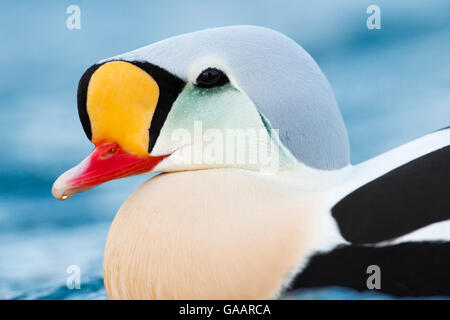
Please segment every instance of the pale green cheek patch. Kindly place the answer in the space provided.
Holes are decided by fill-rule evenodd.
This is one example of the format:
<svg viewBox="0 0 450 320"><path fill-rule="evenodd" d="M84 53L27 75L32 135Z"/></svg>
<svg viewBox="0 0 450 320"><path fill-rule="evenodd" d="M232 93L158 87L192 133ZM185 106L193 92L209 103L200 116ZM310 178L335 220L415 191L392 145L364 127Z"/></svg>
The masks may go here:
<svg viewBox="0 0 450 320"><path fill-rule="evenodd" d="M192 157L192 161L198 164L213 164L217 167L236 167L253 169L261 167L262 162L267 163L274 162L272 153L276 152L276 166L287 161L284 153L286 149L279 144L278 136L272 136L270 124L258 111L254 104L246 95L229 84L222 87L210 89L200 89L189 83L175 102L166 120L151 155L167 154L185 146L193 144L197 145L198 141L202 141L201 157L197 149L193 152L198 154ZM187 140L184 136L188 136Z"/></svg>

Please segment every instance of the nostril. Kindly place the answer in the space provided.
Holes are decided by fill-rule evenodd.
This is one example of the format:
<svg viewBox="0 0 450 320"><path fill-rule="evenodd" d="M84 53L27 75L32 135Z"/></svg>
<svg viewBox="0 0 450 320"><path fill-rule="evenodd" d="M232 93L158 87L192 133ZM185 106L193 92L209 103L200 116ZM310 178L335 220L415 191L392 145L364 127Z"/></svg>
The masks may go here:
<svg viewBox="0 0 450 320"><path fill-rule="evenodd" d="M111 148L106 151L106 152L102 154L101 158L103 159L107 159L111 157L117 152L117 148L115 147L111 147Z"/></svg>

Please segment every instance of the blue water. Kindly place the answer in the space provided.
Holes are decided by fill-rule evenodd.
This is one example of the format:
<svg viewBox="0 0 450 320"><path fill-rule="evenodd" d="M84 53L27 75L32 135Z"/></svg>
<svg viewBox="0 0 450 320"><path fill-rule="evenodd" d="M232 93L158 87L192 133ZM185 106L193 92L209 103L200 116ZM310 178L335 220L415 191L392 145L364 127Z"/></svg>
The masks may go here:
<svg viewBox="0 0 450 320"><path fill-rule="evenodd" d="M146 177L137 177L111 182L62 203L52 199L50 192L52 183L59 174L77 163L90 152L91 147L81 128L76 109L77 82L85 69L98 60L124 52L173 35L208 27L238 24L253 24L271 27L285 33L304 46L319 63L334 89L349 131L353 163L357 163L429 132L450 125L450 1L375 1L381 7L382 30L369 31L366 27L366 7L374 1L321 1L317 3L293 1L205 1L194 4L190 1L144 1L122 2L78 0L74 1L34 2L4 1L0 2L0 68L0 139L2 147L0 161L0 299L102 299L106 297L102 282L102 254L109 226L119 206ZM332 288L298 294L297 298L368 298L353 292ZM66 7L75 3L81 7L81 30L67 30L66 25ZM68 265L81 266L82 290L68 290L65 285Z"/></svg>

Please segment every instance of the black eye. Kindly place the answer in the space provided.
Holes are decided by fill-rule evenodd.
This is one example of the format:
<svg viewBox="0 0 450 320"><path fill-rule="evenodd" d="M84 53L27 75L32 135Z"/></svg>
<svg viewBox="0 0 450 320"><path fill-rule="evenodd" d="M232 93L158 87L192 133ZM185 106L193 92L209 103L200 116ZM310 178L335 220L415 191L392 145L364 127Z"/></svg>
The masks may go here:
<svg viewBox="0 0 450 320"><path fill-rule="evenodd" d="M229 81L229 80L225 73L218 69L214 68L208 68L204 70L203 70L198 77L197 76L196 83L197 87L204 88L210 88L215 87L222 86L230 82Z"/></svg>

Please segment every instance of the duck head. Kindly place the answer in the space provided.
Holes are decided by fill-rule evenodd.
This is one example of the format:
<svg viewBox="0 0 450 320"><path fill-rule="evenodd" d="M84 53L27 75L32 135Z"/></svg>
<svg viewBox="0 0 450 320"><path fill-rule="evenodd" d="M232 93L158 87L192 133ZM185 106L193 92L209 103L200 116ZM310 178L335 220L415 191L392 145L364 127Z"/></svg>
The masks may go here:
<svg viewBox="0 0 450 320"><path fill-rule="evenodd" d="M347 132L330 85L318 66L308 53L290 38L270 29L251 26L235 26L205 30L173 37L133 51L101 61L88 69L81 78L78 89L78 112L84 131L95 147L91 154L78 165L61 175L54 183L52 193L57 199L64 200L75 194L110 180L144 173L169 172L218 168L238 168L248 170L266 170L274 172L300 165L319 170L336 170L349 165L349 146Z"/></svg>

